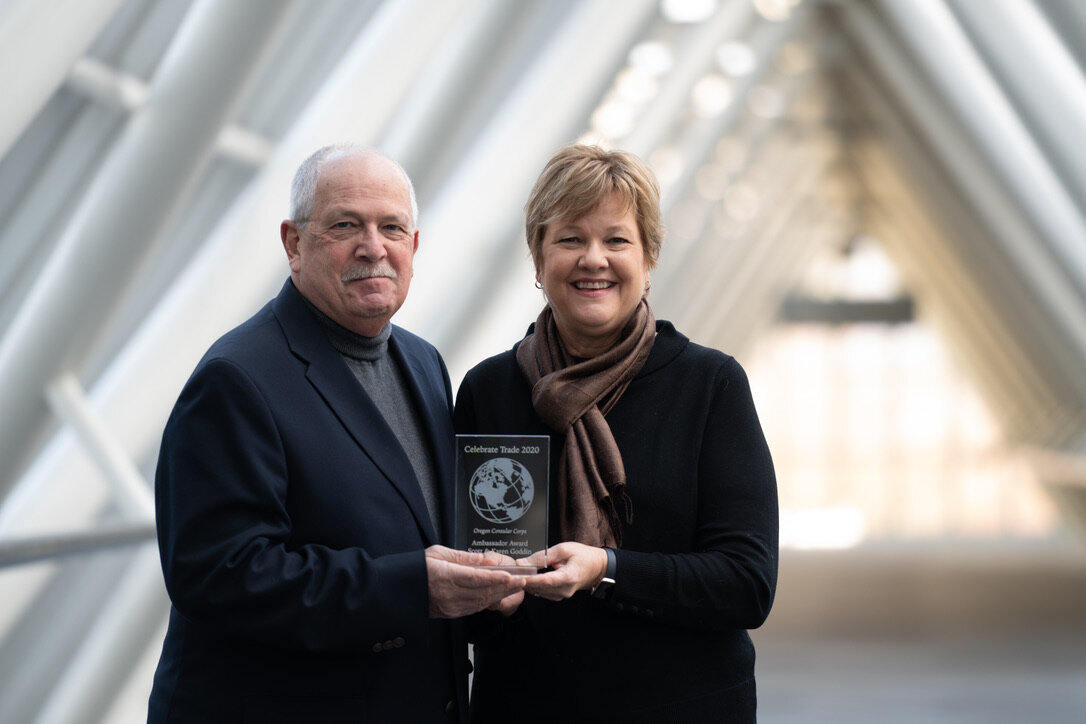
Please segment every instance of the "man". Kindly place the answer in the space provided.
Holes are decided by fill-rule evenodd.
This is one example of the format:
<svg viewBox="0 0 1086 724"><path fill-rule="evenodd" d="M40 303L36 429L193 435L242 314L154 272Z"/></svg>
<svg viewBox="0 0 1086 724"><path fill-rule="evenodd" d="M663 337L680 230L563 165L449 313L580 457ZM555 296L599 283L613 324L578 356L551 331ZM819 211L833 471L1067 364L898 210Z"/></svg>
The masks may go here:
<svg viewBox="0 0 1086 724"><path fill-rule="evenodd" d="M522 578L473 566L499 560L450 550L439 543L451 539L453 447L450 381L442 360L433 346L389 322L407 295L418 238L414 192L404 170L381 153L352 147L331 147L319 150L299 167L291 191L291 219L280 224L291 275L275 300L211 347L182 391L164 432L156 478L157 523L165 581L172 603L169 626L150 699L150 722L424 722L463 719L466 711L467 649L461 629L447 619L520 602Z"/></svg>

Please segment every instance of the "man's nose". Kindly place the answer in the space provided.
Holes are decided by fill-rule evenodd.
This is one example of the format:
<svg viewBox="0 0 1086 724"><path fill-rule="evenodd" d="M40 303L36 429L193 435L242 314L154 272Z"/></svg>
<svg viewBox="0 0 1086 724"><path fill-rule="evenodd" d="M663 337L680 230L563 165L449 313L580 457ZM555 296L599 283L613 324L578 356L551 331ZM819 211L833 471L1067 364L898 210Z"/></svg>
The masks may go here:
<svg viewBox="0 0 1086 724"><path fill-rule="evenodd" d="M385 240L379 229L374 225L367 224L363 227L358 236L355 253L357 257L368 259L378 259L386 257Z"/></svg>

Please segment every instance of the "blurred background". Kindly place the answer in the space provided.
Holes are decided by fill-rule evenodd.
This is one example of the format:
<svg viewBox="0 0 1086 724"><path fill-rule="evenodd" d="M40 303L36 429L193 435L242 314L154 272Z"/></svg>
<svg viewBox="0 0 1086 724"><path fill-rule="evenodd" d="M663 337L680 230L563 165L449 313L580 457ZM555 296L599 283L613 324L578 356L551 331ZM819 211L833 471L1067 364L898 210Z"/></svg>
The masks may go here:
<svg viewBox="0 0 1086 724"><path fill-rule="evenodd" d="M0 722L142 722L168 611L154 539L151 482L161 430L179 389L208 344L274 295L288 273L278 236L294 167L316 147L341 140L378 146L402 162L416 184L421 210L415 282L396 321L438 345L456 385L472 363L512 346L542 306L523 238L521 208L536 174L556 147L577 139L630 150L647 159L660 177L668 232L649 300L693 340L734 354L747 369L778 472L781 508L781 576L775 612L756 633L762 722L1078 722L1086 720L1086 148L1086 4L1076 0L80 0L0 1L0 290Z"/></svg>

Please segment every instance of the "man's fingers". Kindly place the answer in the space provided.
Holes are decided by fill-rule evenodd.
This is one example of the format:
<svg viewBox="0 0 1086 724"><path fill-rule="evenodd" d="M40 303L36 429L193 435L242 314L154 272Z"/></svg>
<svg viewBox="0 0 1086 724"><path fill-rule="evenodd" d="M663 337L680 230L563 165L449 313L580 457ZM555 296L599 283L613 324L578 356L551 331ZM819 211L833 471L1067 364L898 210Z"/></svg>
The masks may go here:
<svg viewBox="0 0 1086 724"><path fill-rule="evenodd" d="M434 545L426 549L425 553L428 558L457 564L470 566L483 564L484 558L484 554L453 549L438 545Z"/></svg>
<svg viewBox="0 0 1086 724"><path fill-rule="evenodd" d="M434 551L434 556L428 551L428 561L429 583L432 615L449 618L472 614L495 605L502 599L523 591L524 585L523 576L514 576L504 571L467 566L446 560L444 551Z"/></svg>

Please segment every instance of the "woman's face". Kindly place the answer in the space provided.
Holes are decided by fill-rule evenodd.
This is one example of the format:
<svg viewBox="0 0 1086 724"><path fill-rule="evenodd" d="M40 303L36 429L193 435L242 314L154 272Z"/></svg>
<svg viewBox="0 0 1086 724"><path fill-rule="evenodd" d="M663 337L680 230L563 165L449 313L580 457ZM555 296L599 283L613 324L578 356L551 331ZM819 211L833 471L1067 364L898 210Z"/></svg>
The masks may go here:
<svg viewBox="0 0 1086 724"><path fill-rule="evenodd" d="M617 342L622 329L644 295L648 277L648 265L634 211L617 192L602 199L596 208L579 219L564 219L548 226L541 244L540 270L537 275L552 309L559 332L568 351L577 357L592 357L604 352Z"/></svg>

